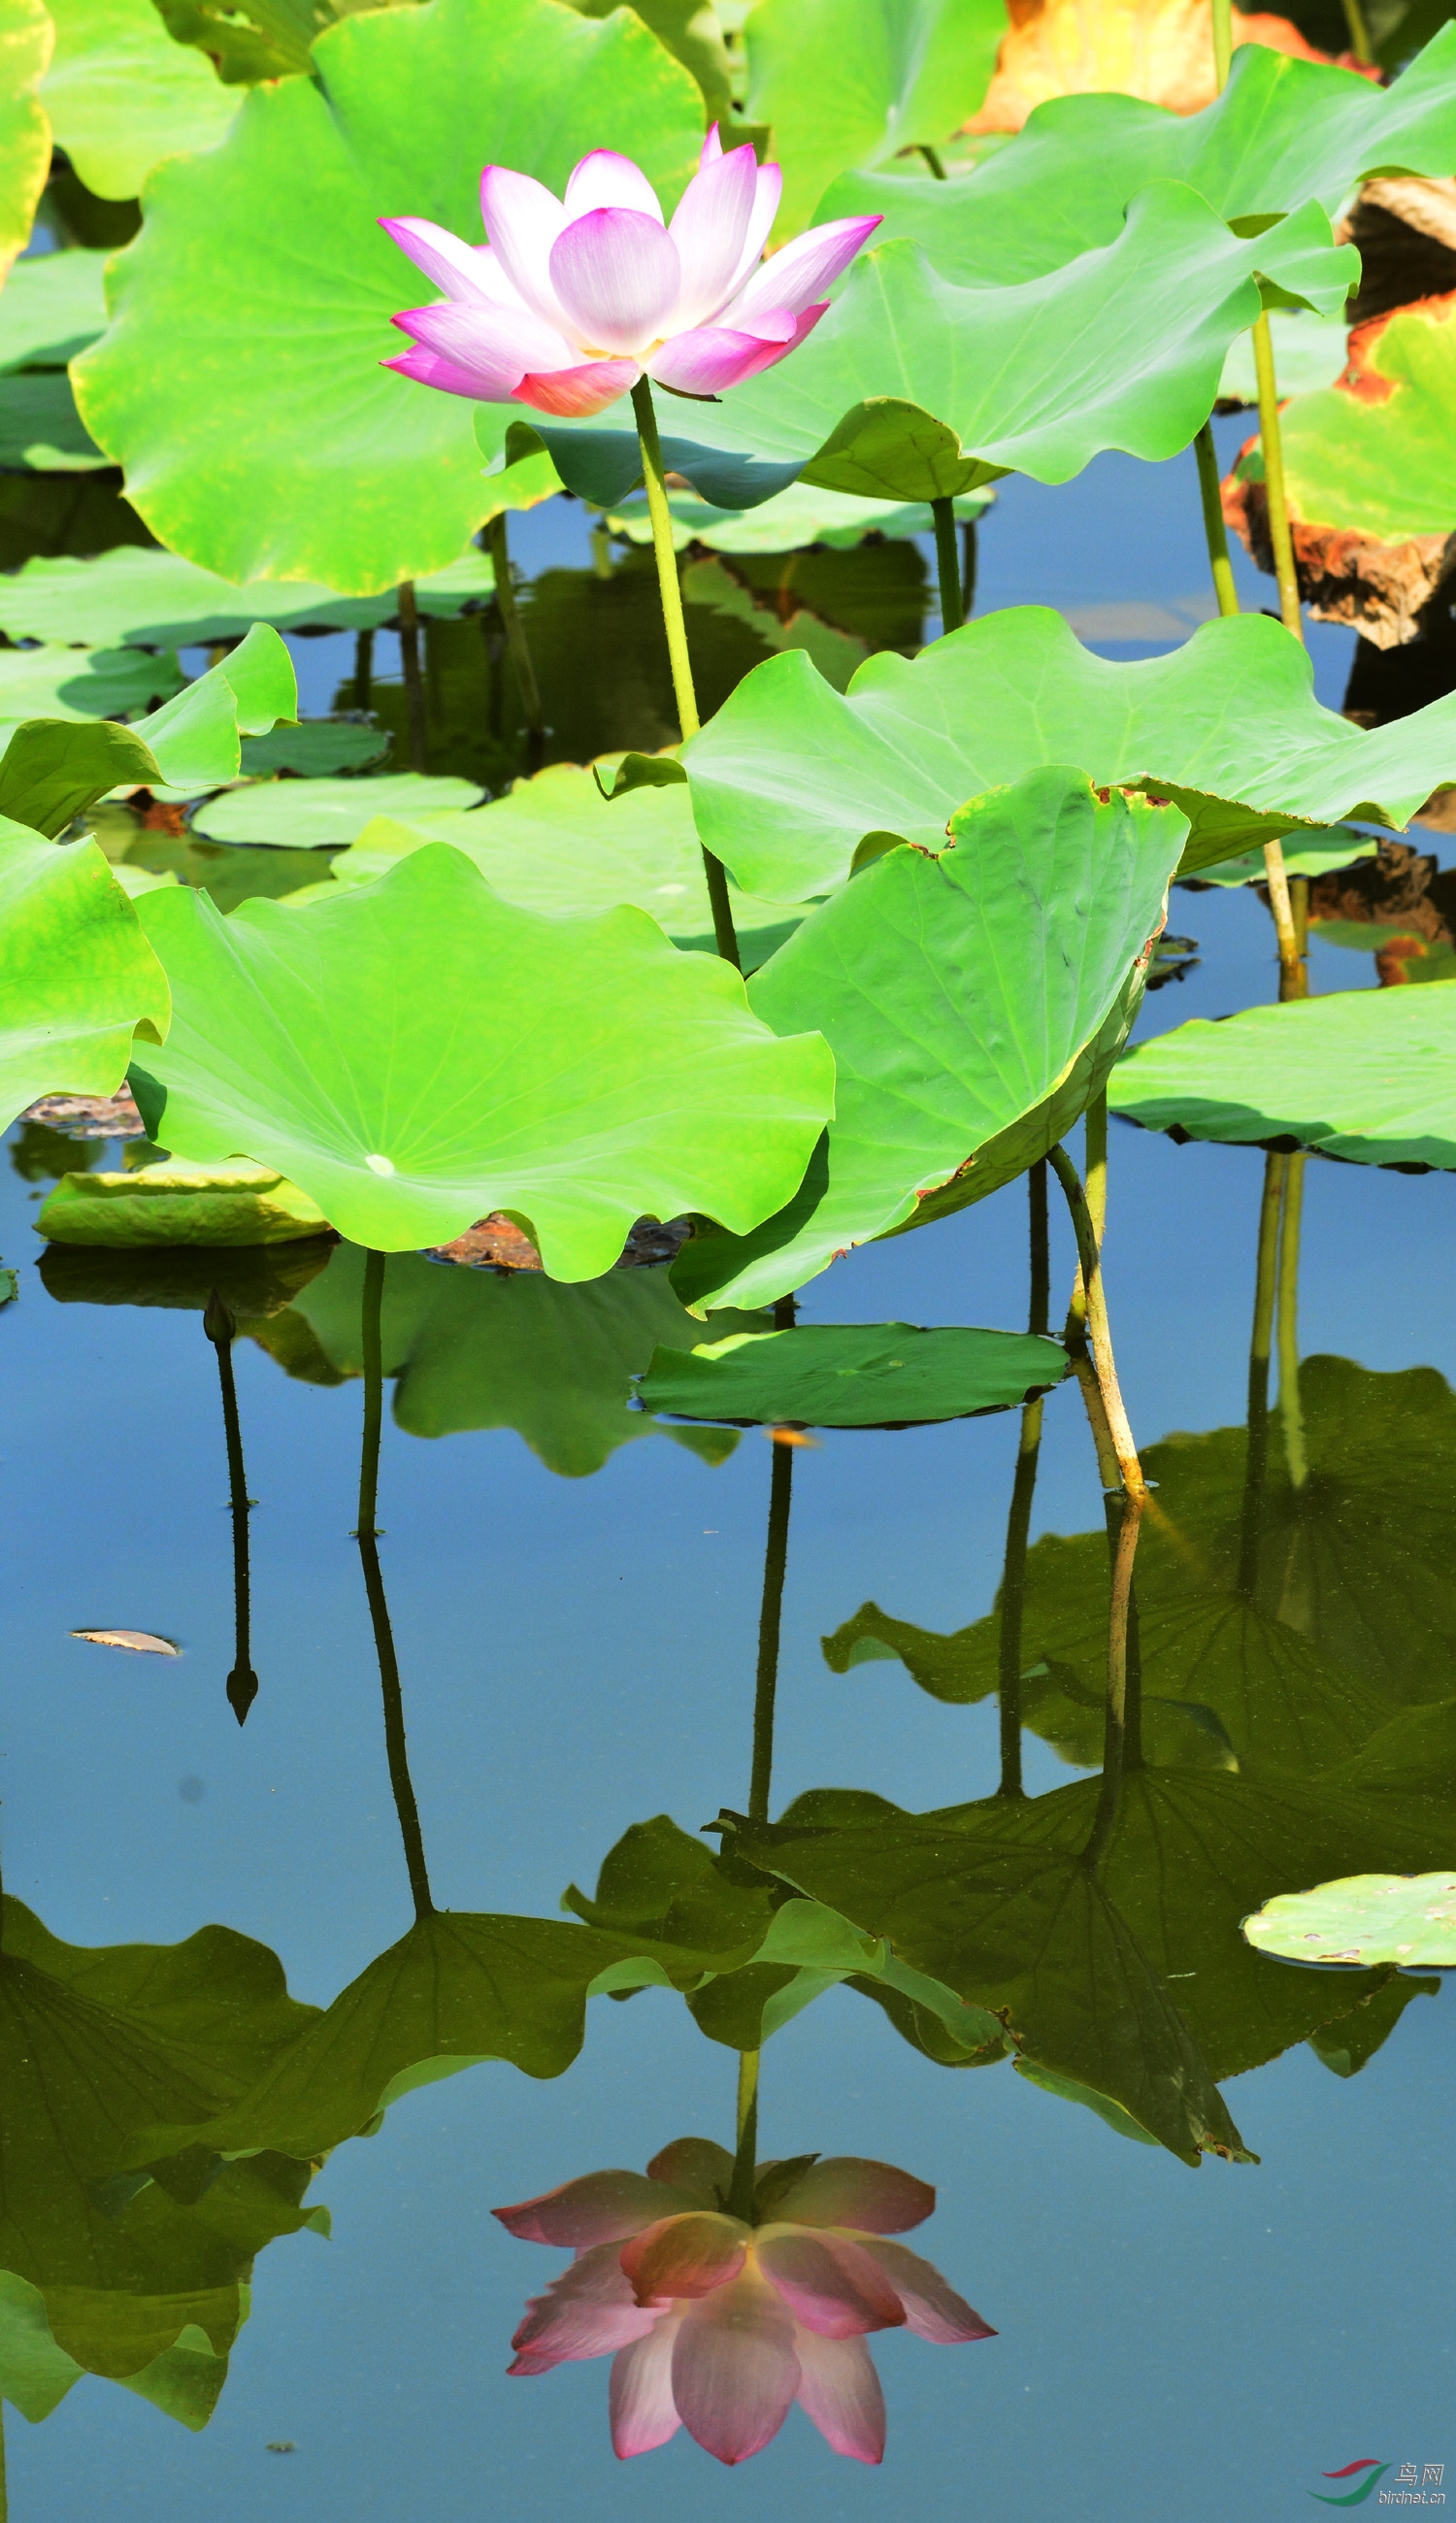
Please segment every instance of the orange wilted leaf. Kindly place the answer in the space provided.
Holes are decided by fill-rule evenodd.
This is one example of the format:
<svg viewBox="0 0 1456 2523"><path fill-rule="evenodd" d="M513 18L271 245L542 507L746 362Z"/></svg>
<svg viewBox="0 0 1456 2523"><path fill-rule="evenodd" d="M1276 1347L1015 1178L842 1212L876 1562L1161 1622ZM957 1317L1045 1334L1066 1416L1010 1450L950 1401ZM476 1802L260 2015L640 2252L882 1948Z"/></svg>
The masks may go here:
<svg viewBox="0 0 1456 2523"><path fill-rule="evenodd" d="M1181 114L1198 113L1217 95L1210 0L1009 0L1010 26L984 105L967 128L975 132L1017 131L1035 106L1051 97L1075 92L1114 90L1133 94ZM1252 41L1306 60L1329 61L1332 57L1314 50L1292 22L1275 14L1245 14L1234 8L1233 43Z"/></svg>
<svg viewBox="0 0 1456 2523"><path fill-rule="evenodd" d="M175 1642L160 1636L128 1629L77 1629L69 1634L73 1638L137 1652L146 1652L171 1657L181 1656L182 1650Z"/></svg>

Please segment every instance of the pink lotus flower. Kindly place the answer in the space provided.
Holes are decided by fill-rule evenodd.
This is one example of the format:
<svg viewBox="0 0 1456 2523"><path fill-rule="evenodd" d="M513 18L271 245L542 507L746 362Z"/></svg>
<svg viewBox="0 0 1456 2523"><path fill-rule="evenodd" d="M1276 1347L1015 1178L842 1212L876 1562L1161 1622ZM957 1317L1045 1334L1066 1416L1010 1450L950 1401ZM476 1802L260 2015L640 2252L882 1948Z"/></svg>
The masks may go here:
<svg viewBox="0 0 1456 2523"><path fill-rule="evenodd" d="M427 218L385 218L380 223L447 298L392 319L412 338L410 350L384 364L436 389L487 402L516 401L554 416L578 418L596 412L631 391L644 374L678 394L710 399L778 360L807 337L827 308L822 293L854 258L878 219L861 216L822 224L760 262L781 191L778 167L758 167L751 145L725 154L716 126L705 139L699 167L668 224L651 184L632 161L610 150L594 151L573 169L562 202L532 176L491 166L482 176L482 207L489 244L475 248Z"/></svg>
<svg viewBox="0 0 1456 2523"><path fill-rule="evenodd" d="M621 2458L656 2448L684 2424L695 2441L728 2465L759 2452L777 2432L795 2399L835 2451L874 2464L882 2457L886 2420L879 2381L864 2341L869 2331L904 2325L937 2345L995 2335L929 2263L886 2237L920 2223L935 2208L934 2189L891 2166L848 2157L759 2168L755 2223L725 2213L733 2159L713 2142L684 2137L658 2154L643 2176L625 2170L598 2171L495 2214L517 2238L575 2247L574 2264L534 2300L514 2337L513 2375L539 2375L561 2362L615 2352L609 2392L613 2446Z"/></svg>

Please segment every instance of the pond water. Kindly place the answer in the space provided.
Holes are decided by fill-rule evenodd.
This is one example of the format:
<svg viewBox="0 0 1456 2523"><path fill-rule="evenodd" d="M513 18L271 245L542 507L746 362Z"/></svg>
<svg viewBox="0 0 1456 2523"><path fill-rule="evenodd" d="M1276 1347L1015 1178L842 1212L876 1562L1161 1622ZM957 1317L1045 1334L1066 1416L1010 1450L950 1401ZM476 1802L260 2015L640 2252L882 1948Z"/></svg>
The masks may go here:
<svg viewBox="0 0 1456 2523"><path fill-rule="evenodd" d="M1211 1798L1136 1861L1194 2021L1204 1974L1231 2073L1222 2093L1252 2162L1179 2162L1002 2065L948 2069L913 2045L861 1990L831 1986L764 2049L761 2151L864 2155L908 2166L939 2193L922 2247L998 2333L974 2348L877 2338L891 2427L882 2472L835 2459L799 2411L744 2477L677 2439L630 2466L612 2458L601 2361L508 2378L510 2333L556 2260L510 2238L489 2212L601 2166L638 2166L684 2131L731 2142L736 2059L664 1987L590 2004L581 2058L548 2080L488 2063L408 2093L312 2176L332 2230L284 2232L261 2248L225 2389L202 2432L89 2375L37 2426L6 2411L11 2516L168 2523L738 2514L750 2498L811 2522L917 2514L1275 2523L1361 2489L1456 2465L1449 2291L1453 2003L1430 1981L1370 1998L1369 2031L1302 2021L1315 1976L1245 1954L1236 1932L1272 1836L1305 1828L1343 1690L1382 1717L1446 1697L1456 1619L1449 1538L1456 1493L1453 1181L1309 1161L1252 1595L1286 1650L1247 1667L1282 1728L1283 1820L1228 1745L1241 1666L1198 1628L1238 1520L1264 1156L1113 1129L1106 1260L1123 1392L1186 1561L1154 1548L1144 1600L1146 1735ZM296 1999L324 2008L409 1928L410 1886L391 1787L375 1642L356 1545L358 1258L346 1247L228 1281L250 1515L253 1704L241 1731L223 1689L237 1658L228 1461L204 1280L75 1253L36 1266L36 1199L86 1149L28 1125L11 1133L0 1245L22 1287L4 1315L8 1684L1 1738L5 1885L70 1945L173 1944L215 1921L277 1954ZM723 1451L628 1412L627 1368L646 1364L663 1273L621 1270L585 1304L533 1280L399 1258L386 1273L382 1555L424 1852L442 1909L552 1916L632 1825L667 1813L688 1833L748 1800L762 1569L775 1450L758 1428ZM917 1813L993 1793L1001 1755L996 1700L933 1698L885 1645L836 1672L823 1646L863 1606L944 1639L990 1615L1001 1574L1019 1421L1007 1413L930 1428L834 1433L795 1451L771 1805L824 1787L860 1788ZM1051 601L1110 655L1152 654L1208 609L1192 459L1154 469L1104 456L1066 491L1010 483L980 526L978 605ZM653 615L593 576L583 512L560 500L512 524L559 753L648 740L668 684ZM805 1290L802 1320L1021 1325L1027 1309L1027 1194L1022 1182L928 1232L858 1251ZM1273 930L1251 892L1176 892L1169 926L1197 938L1197 962L1145 1002L1143 1033L1274 996ZM1074 1381L1047 1400L1032 1536L1101 1533L1099 1472ZM1032 1800L1065 1789L1097 1755L1077 1691L1038 1728L1030 1674L1023 1783ZM436 632L432 768L481 762L483 699ZM352 672L352 640L296 641L305 708L325 708ZM1028 1606L1027 1631L1074 1637L1085 1542ZM1315 941L1315 990L1372 982L1372 960ZM1340 705L1352 640L1314 628L1320 697ZM711 668L727 684L760 651L750 627L725 614ZM1395 1845L1422 1829L1423 1777L1382 1785ZM180 1658L121 1653L70 1633L126 1627L175 1641ZM1127 2004L1093 1957L1075 1996L1092 2019ZM1053 1325L1072 1279L1070 1232L1053 1215ZM390 640L378 637L375 696L389 709ZM1219 422L1225 462L1249 424Z"/></svg>

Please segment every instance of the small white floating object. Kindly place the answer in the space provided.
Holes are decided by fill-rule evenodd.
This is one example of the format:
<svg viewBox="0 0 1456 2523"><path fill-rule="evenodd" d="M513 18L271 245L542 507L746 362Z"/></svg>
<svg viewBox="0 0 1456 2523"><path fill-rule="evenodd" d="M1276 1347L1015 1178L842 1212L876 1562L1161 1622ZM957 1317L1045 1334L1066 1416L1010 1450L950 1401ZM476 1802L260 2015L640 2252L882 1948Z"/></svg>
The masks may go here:
<svg viewBox="0 0 1456 2523"><path fill-rule="evenodd" d="M69 1634L73 1638L113 1647L172 1657L180 1656L182 1650L176 1643L161 1636L128 1629L77 1629Z"/></svg>
<svg viewBox="0 0 1456 2523"><path fill-rule="evenodd" d="M393 1177L396 1171L395 1165L388 1157L378 1153L369 1153L365 1159L366 1166L376 1174L382 1177Z"/></svg>

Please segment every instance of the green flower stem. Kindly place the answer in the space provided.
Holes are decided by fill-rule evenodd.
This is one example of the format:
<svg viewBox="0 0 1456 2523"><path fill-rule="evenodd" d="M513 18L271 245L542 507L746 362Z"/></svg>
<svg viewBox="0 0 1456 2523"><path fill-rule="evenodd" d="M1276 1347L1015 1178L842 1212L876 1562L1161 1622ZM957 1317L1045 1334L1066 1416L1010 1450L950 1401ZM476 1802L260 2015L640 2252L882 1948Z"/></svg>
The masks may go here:
<svg viewBox="0 0 1456 2523"><path fill-rule="evenodd" d="M419 646L419 622L414 582L405 579L397 589L401 667L405 697L408 745L411 771L422 774L427 770L428 746L426 704Z"/></svg>
<svg viewBox="0 0 1456 2523"><path fill-rule="evenodd" d="M598 515L589 532L589 543L594 576L601 581L610 581L614 574L611 537L603 515Z"/></svg>
<svg viewBox="0 0 1456 2523"><path fill-rule="evenodd" d="M356 709L367 710L371 703L374 632L371 628L363 628L356 634L353 687L353 704Z"/></svg>
<svg viewBox="0 0 1456 2523"><path fill-rule="evenodd" d="M963 620L960 559L958 548L953 498L943 497L930 501L934 528L943 635L961 628Z"/></svg>
<svg viewBox="0 0 1456 2523"><path fill-rule="evenodd" d="M361 1320L364 1395L357 1539L380 1673L388 1767L417 1920L434 1915L417 1805L409 1772L399 1665L378 1555L376 1514L383 1408L382 1306L387 1256L372 1249L366 1253Z"/></svg>
<svg viewBox="0 0 1456 2523"><path fill-rule="evenodd" d="M1129 1767L1130 1732L1137 1722L1136 1636L1133 1570L1145 1500L1124 1492L1105 1500L1112 1563L1109 1603L1104 1740L1102 1785L1092 1828L1083 1855L1088 1867L1095 1867L1106 1847L1116 1821L1125 1773Z"/></svg>
<svg viewBox="0 0 1456 2523"><path fill-rule="evenodd" d="M1089 1104L1084 1119L1085 1144L1085 1183L1087 1203L1097 1249L1100 1254L1104 1234L1106 1204L1106 1172L1108 1113L1105 1087ZM1064 1340L1085 1338L1087 1311L1084 1276L1080 1257L1069 1303Z"/></svg>
<svg viewBox="0 0 1456 2523"><path fill-rule="evenodd" d="M1373 65L1375 56L1361 0L1343 0L1343 9L1350 39L1350 47L1357 61L1363 65Z"/></svg>
<svg viewBox="0 0 1456 2523"><path fill-rule="evenodd" d="M218 1363L228 1465L233 1535L235 1620L235 1660L224 1689L240 1727L244 1722L260 1686L251 1664L251 1609L249 1521L252 1503L248 1496L232 1355L236 1322L214 1287L204 1314L204 1330L214 1348Z"/></svg>
<svg viewBox="0 0 1456 2523"><path fill-rule="evenodd" d="M927 144L916 144L918 152L925 162L932 176L942 181L948 180L947 171L938 152L935 148ZM1346 0L1347 7L1350 0Z"/></svg>
<svg viewBox="0 0 1456 2523"><path fill-rule="evenodd" d="M1252 329L1252 335L1269 529L1284 626L1303 644L1302 617L1288 508L1275 361L1268 312L1263 310Z"/></svg>
<svg viewBox="0 0 1456 2523"><path fill-rule="evenodd" d="M485 531L485 547L492 560L494 580L494 595L514 672L527 731L529 767L533 773L542 766L546 735L542 706L534 663L515 594L508 549L506 512L501 510L488 522Z"/></svg>
<svg viewBox="0 0 1456 2523"><path fill-rule="evenodd" d="M1247 1443L1242 1517L1238 1590L1245 1599L1252 1600L1257 1586L1260 1519L1267 1465L1269 1374L1275 1310L1280 1216L1288 1158L1272 1152L1266 1156L1257 1239L1254 1305L1247 1382Z"/></svg>
<svg viewBox="0 0 1456 2523"><path fill-rule="evenodd" d="M736 2117L737 2143L728 2205L728 2213L750 2223L753 2218L758 2113L758 2091L761 2054L758 2050L739 2053Z"/></svg>
<svg viewBox="0 0 1456 2523"><path fill-rule="evenodd" d="M1128 1498L1141 1508L1149 1494L1118 1384L1110 1335L1096 1226L1084 1188L1065 1150L1059 1145L1050 1150L1050 1161L1066 1198L1078 1246L1086 1303L1086 1321L1094 1368L1121 1486Z"/></svg>
<svg viewBox="0 0 1456 2523"><path fill-rule="evenodd" d="M1195 441L1207 549L1220 617L1234 615L1240 611L1222 508L1218 463L1210 419L1199 430Z"/></svg>
<svg viewBox="0 0 1456 2523"><path fill-rule="evenodd" d="M1001 1774L998 1795L1010 1801L1023 1797L1021 1747L1021 1659L1027 1551L1042 1431L1043 1400L1040 1396L1023 1406L1004 1556L999 1642L999 1696ZM1028 1330L1045 1334L1049 1326L1050 1275L1046 1160L1040 1160L1028 1170L1031 1280Z"/></svg>
<svg viewBox="0 0 1456 2523"><path fill-rule="evenodd" d="M1279 1365L1279 1404L1290 1484L1297 1494L1307 1481L1307 1461L1299 1384L1297 1296L1305 1155L1301 1152L1289 1156L1284 1188L1277 1287L1277 1331Z"/></svg>
<svg viewBox="0 0 1456 2523"><path fill-rule="evenodd" d="M1216 86L1221 91L1227 83L1231 70L1233 46L1232 27L1232 0L1212 0L1212 30Z"/></svg>
<svg viewBox="0 0 1456 2523"><path fill-rule="evenodd" d="M962 605L963 621L968 618L974 609L977 582L978 545L976 518L972 517L962 524L963 572L962 577Z"/></svg>
<svg viewBox="0 0 1456 2523"><path fill-rule="evenodd" d="M690 663L660 439L649 380L644 375L633 390L632 398L636 420L664 621L681 730L684 741L698 733L700 726ZM741 959L734 928L726 872L721 861L705 847L702 852L718 954L741 971Z"/></svg>

